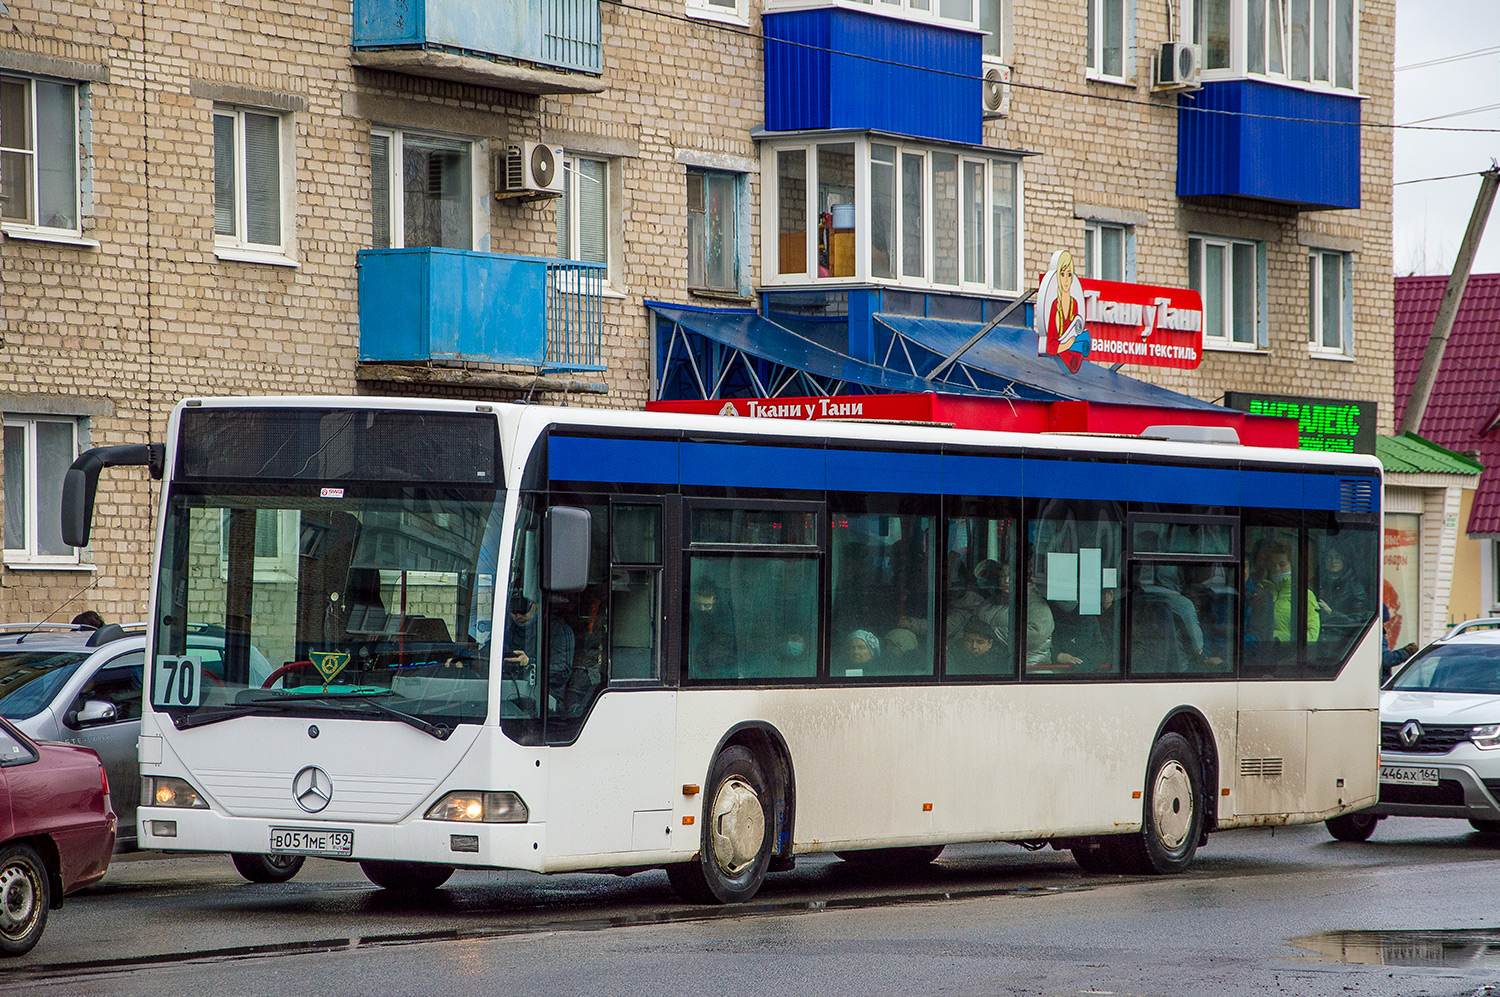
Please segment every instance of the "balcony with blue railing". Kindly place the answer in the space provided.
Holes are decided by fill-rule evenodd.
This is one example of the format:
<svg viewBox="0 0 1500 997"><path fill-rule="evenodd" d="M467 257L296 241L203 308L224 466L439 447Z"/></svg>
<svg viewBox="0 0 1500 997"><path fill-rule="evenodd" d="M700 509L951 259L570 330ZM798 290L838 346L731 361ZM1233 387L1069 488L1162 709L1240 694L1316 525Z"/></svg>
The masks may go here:
<svg viewBox="0 0 1500 997"><path fill-rule="evenodd" d="M366 250L359 253L360 362L364 364L418 363L524 365L551 371L604 371L601 347L603 328L602 295L605 272L603 265L576 261L423 247L419 248Z"/></svg>
<svg viewBox="0 0 1500 997"><path fill-rule="evenodd" d="M353 0L353 62L356 66L537 94L602 92L602 45L599 0L488 0L483 4L466 0Z"/></svg>

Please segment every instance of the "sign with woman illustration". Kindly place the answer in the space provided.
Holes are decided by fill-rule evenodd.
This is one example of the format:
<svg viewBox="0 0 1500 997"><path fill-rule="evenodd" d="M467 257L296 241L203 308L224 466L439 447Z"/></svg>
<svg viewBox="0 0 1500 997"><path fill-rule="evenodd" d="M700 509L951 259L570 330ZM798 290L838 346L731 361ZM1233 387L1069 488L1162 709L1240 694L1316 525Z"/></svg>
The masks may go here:
<svg viewBox="0 0 1500 997"><path fill-rule="evenodd" d="M1035 313L1039 355L1056 355L1072 374L1078 372L1085 357L1097 364L1126 364L1194 370L1201 362L1204 314L1201 296L1194 290L1082 278L1075 274L1073 258L1068 250L1054 251L1048 271L1041 277Z"/></svg>
<svg viewBox="0 0 1500 997"><path fill-rule="evenodd" d="M1072 373L1076 373L1090 352L1090 340L1084 317L1085 303L1081 287L1075 278L1072 256L1068 250L1058 250L1053 253L1048 271L1042 276L1035 315L1040 355L1057 355Z"/></svg>

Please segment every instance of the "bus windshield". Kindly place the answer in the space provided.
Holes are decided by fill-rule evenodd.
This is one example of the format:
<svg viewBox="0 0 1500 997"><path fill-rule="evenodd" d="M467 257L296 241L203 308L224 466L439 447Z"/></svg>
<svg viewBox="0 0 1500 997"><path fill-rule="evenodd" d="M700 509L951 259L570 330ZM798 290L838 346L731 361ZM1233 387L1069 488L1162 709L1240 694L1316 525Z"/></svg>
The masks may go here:
<svg viewBox="0 0 1500 997"><path fill-rule="evenodd" d="M151 703L183 725L258 713L326 715L400 720L447 730L457 723L482 721L486 713L494 580L505 491L494 487L309 486L303 483L255 483L228 487L180 485L168 500L157 603Z"/></svg>

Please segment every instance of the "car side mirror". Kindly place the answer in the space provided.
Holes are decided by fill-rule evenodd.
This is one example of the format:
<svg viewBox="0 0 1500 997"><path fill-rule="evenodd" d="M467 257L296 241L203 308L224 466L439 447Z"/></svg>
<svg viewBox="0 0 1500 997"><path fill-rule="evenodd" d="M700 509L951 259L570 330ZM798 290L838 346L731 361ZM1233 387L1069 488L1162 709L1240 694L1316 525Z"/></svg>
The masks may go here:
<svg viewBox="0 0 1500 997"><path fill-rule="evenodd" d="M118 709L114 703L100 700L88 700L78 709L69 711L64 720L68 727L81 728L111 723L118 719Z"/></svg>

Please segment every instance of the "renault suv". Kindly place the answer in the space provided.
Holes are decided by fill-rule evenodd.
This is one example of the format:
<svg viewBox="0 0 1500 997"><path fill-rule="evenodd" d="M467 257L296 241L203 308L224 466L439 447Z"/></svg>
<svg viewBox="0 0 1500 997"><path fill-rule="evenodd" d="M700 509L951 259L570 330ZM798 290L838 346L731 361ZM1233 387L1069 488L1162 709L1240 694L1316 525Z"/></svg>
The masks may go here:
<svg viewBox="0 0 1500 997"><path fill-rule="evenodd" d="M1383 685L1380 703L1380 778L1378 803L1369 809L1327 821L1330 832L1341 840L1367 840L1384 816L1419 816L1467 819L1479 832L1500 834L1500 617L1459 623L1413 657Z"/></svg>

